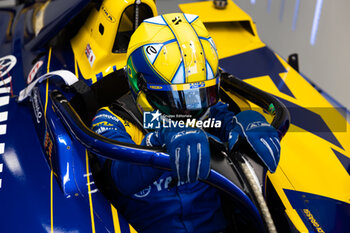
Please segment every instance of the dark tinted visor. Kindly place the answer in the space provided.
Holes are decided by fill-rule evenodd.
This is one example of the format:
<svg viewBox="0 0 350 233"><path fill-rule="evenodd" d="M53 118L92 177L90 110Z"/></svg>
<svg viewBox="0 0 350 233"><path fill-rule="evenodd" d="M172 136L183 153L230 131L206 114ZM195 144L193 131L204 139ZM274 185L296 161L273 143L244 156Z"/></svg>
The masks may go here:
<svg viewBox="0 0 350 233"><path fill-rule="evenodd" d="M195 83L180 84L166 85L147 85L147 93L146 95L148 100L153 107L160 110L162 113L170 115L175 115L175 117L181 118L180 114L181 115L190 115L191 118L198 118L211 106L217 103L219 98L219 78L214 79Z"/></svg>

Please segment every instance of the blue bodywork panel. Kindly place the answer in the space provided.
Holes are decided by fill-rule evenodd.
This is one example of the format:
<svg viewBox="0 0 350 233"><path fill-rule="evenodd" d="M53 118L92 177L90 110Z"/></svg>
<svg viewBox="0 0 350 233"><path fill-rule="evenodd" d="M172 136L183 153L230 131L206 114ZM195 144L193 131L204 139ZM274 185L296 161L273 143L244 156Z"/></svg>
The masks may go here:
<svg viewBox="0 0 350 233"><path fill-rule="evenodd" d="M293 190L284 190L284 191L293 207L299 214L299 215L304 217L302 219L310 232L335 232L333 233L350 232L350 226L348 220L350 217L350 207L348 203L346 203L326 197L321 196L309 193L295 191Z"/></svg>
<svg viewBox="0 0 350 233"><path fill-rule="evenodd" d="M114 228L110 203L98 192L91 175L87 170L87 160L85 148L75 146L75 143L70 137L51 107L49 97L46 104L46 87L45 83L38 86L32 93L31 100L21 103L16 103L16 97L21 90L26 87L27 76L35 61L40 60L45 61L37 73L37 77L46 72L47 66L47 57L41 54L48 54L48 47L44 45L78 13L89 1L74 0L69 2L55 1L47 8L50 12L44 20L45 25L37 37L30 36L26 30L26 14L22 4L13 8L0 9L0 58L13 54L17 59L14 67L5 75L1 74L0 87L7 91L0 93L0 123L4 130L0 138L0 204L3 208L0 218L1 232L113 232ZM64 154L67 159L57 160L57 154ZM96 206L89 205L88 185L92 201ZM53 64L52 70L60 68L57 64ZM0 71L4 72L6 67L0 67ZM51 122L45 121L45 114ZM89 175L90 183L86 180ZM45 113L45 105L47 109Z"/></svg>
<svg viewBox="0 0 350 233"><path fill-rule="evenodd" d="M53 228L65 232L72 231L87 232L91 232L91 219L88 199L78 192L74 195L66 196L62 194L62 189L56 181L54 174L51 176L51 170L45 158L47 154L43 152L43 141L36 136L35 128L33 123L32 110L29 103L19 104L15 101L15 94L8 93L7 95L1 95L0 98L9 98L8 104L3 104L0 108L0 113L7 113L7 118L1 123L6 125L6 131L4 135L1 135L1 143L3 150L0 156L0 162L2 169L0 176L1 181L0 194L1 205L6 207L6 210L1 217L1 221L6 221L7 223L2 225L1 232L24 232L29 229L32 232L50 232L52 222ZM18 64L8 73L12 79L11 85L15 91L17 87L23 85L23 80L18 79L16 68ZM95 228L106 232L105 225L99 221L95 221ZM21 224L9 223L8 222L16 219L21 219Z"/></svg>

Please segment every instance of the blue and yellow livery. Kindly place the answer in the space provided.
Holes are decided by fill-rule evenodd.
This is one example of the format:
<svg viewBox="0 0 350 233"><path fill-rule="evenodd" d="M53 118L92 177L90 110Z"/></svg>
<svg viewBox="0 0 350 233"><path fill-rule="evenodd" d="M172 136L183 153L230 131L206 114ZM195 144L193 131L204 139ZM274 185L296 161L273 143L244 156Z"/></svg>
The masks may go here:
<svg viewBox="0 0 350 233"><path fill-rule="evenodd" d="M160 168L168 168L168 158L163 151L120 143L100 137L89 130L92 117L98 108L106 106L129 91L129 86L125 72L134 75L138 59L147 59L150 69L163 81L150 84L148 88L156 91L183 90L209 87L220 83L222 100L235 104L234 110L254 109L264 114L283 136L281 158L277 171L273 174L266 171L250 156L245 157L259 181L258 188L265 198L277 232L350 232L350 140L349 125L344 116L345 109L312 84L302 75L261 41L253 20L233 2L229 0L225 9L217 9L211 0L180 5L181 13L158 16L155 1L107 0L100 1L78 0L67 1L57 0L53 1L31 3L0 9L0 206L4 206L0 214L0 232L136 232L114 206L113 193L101 169L96 164L96 154L112 159L120 159ZM226 198L227 216L236 218L236 230L228 228L227 232L268 232L262 213L253 194L239 170L231 169L238 164L236 160L213 155L211 172L207 182L220 189ZM132 33L143 20L142 29L149 34L149 38L144 38L143 49L133 51ZM199 40L189 44L185 36L199 31ZM205 81L190 73L192 69L202 69ZM138 92L142 107L151 108L142 93ZM127 52L137 54L133 60L126 61ZM212 54L211 60L201 59L201 53ZM168 66L158 66L166 63L168 54L173 56ZM190 55L194 49L197 53L195 63ZM179 53L173 53L178 46L182 47ZM224 71L221 75L218 71L219 67Z"/></svg>
<svg viewBox="0 0 350 233"><path fill-rule="evenodd" d="M276 196L270 199L272 207L280 202L283 206L282 210L276 212L276 218L286 214L298 232L349 232L349 227L343 219L349 219L349 188L350 183L349 170L349 144L350 134L348 130L349 125L345 117L346 112L345 108L335 105L333 101L323 95L310 83L277 54L272 51L259 39L255 25L250 17L229 0L227 7L223 12L214 9L209 2L183 4L179 6L183 12L197 14L204 23L217 46L220 60L220 67L250 84L274 95L289 108L291 116L291 127L281 143L282 151L281 160L276 173L267 175L266 196L276 191ZM272 186L275 191L268 191ZM282 232L288 232L283 228Z"/></svg>

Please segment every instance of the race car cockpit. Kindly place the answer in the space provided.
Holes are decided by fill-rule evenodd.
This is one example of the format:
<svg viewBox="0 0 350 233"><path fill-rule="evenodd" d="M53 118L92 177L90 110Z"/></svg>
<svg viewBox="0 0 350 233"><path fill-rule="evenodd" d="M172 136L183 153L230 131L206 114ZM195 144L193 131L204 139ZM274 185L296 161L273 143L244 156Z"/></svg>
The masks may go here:
<svg viewBox="0 0 350 233"><path fill-rule="evenodd" d="M111 160L115 159L124 160L132 163L164 169L169 169L168 157L162 148L152 148L118 142L99 135L92 131L89 126L93 115L98 108L109 104L128 93L128 84L123 68L100 80L89 87L81 83L75 84L76 94L70 101L66 101L64 96L58 90L51 93L54 109L75 138L89 150L90 165L94 180L98 188L111 203L115 202L113 193L116 192L111 184L111 179L99 165L95 154ZM251 181L244 172L244 165L252 164L261 185L264 181L264 177L266 172L252 155L247 156L244 148L239 154L231 155L227 154L224 149L211 141L211 166L212 170L208 180L202 181L221 189L225 201L226 213L232 221L231 226L245 231L249 228L252 232L259 231L264 231L265 227L269 229L267 224L261 222L269 223L266 219L262 219L268 212L265 206L260 205L261 200L256 195L258 191L254 191L254 187L259 190L256 181ZM260 90L224 72L221 77L221 99L230 105L232 111L238 112L249 105L238 106L236 102L243 103L252 102L273 115L272 124L278 131L281 138L286 133L290 121L288 111L283 104L271 95ZM110 86L118 86L119 90L109 89ZM78 85L86 86L83 88L77 88ZM249 165L248 170L253 168ZM250 179L254 179L251 174ZM237 210L232 212L233 208Z"/></svg>

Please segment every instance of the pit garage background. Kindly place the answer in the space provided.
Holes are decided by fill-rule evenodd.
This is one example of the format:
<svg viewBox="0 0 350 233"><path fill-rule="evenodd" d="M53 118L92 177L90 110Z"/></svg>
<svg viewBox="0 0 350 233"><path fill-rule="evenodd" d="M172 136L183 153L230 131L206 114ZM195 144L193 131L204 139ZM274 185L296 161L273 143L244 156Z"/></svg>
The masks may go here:
<svg viewBox="0 0 350 233"><path fill-rule="evenodd" d="M350 71L349 67L350 63L350 31L349 27L350 17L348 13L350 8L350 1L346 0L234 0L238 5L250 15L256 23L260 38L271 48L286 60L291 53L298 53L299 57L299 67L301 73L332 97L337 102L349 109L350 109ZM179 3L195 2L201 0L156 0L160 14L180 11L178 7ZM42 0L0 0L0 7L26 1L44 1Z"/></svg>

